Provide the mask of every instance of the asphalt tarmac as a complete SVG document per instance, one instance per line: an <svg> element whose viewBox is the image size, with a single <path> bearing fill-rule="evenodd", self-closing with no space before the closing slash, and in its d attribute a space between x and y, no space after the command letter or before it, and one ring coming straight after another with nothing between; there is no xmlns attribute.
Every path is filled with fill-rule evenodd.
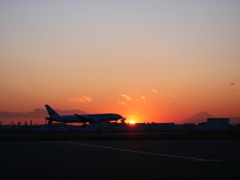
<svg viewBox="0 0 240 180"><path fill-rule="evenodd" d="M0 179L55 179L59 180L64 179L157 179L240 179L240 140L147 140L134 140L130 141L63 141L7 142L0 142Z"/></svg>

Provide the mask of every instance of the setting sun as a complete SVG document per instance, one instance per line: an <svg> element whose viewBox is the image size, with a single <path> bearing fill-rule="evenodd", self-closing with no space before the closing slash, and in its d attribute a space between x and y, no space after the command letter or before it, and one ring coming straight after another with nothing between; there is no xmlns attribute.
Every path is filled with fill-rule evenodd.
<svg viewBox="0 0 240 180"><path fill-rule="evenodd" d="M133 120L129 121L129 124L133 124L137 123Z"/></svg>

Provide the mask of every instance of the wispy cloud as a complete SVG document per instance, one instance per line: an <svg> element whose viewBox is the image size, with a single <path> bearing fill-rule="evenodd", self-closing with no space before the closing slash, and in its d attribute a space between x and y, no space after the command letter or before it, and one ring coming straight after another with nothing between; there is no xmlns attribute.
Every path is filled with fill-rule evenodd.
<svg viewBox="0 0 240 180"><path fill-rule="evenodd" d="M126 100L131 101L133 100L127 95L122 95L120 96L124 97Z"/></svg>
<svg viewBox="0 0 240 180"><path fill-rule="evenodd" d="M154 93L158 93L158 90L154 89L153 90L149 90L148 92L149 94Z"/></svg>
<svg viewBox="0 0 240 180"><path fill-rule="evenodd" d="M146 100L146 97L145 96L141 96L141 99Z"/></svg>
<svg viewBox="0 0 240 180"><path fill-rule="evenodd" d="M237 85L233 82L229 82L231 83L226 84L228 85L222 84L218 86L214 85L212 87L216 89L225 89L226 87L226 90L229 86L233 86ZM237 89L233 89L230 91L237 92L239 91Z"/></svg>
<svg viewBox="0 0 240 180"><path fill-rule="evenodd" d="M81 97L77 97L69 98L68 101L75 103L84 102L82 103L87 102L91 102L92 101L91 97L89 97L84 95Z"/></svg>
<svg viewBox="0 0 240 180"><path fill-rule="evenodd" d="M174 98L178 98L174 95L169 95L169 97Z"/></svg>
<svg viewBox="0 0 240 180"><path fill-rule="evenodd" d="M127 105L128 104L122 101L118 101L119 104L123 105Z"/></svg>
<svg viewBox="0 0 240 180"><path fill-rule="evenodd" d="M213 88L218 89L219 87L215 85L212 85Z"/></svg>
<svg viewBox="0 0 240 180"><path fill-rule="evenodd" d="M230 86L232 86L237 85L235 83L231 82L227 84Z"/></svg>
<svg viewBox="0 0 240 180"><path fill-rule="evenodd" d="M123 94L121 95L122 99L118 101L118 104L125 105L134 104L134 102L141 103L146 103L145 100L147 99L146 96L142 95L141 96L139 92L137 92L135 93L130 97L129 95Z"/></svg>
<svg viewBox="0 0 240 180"><path fill-rule="evenodd" d="M91 102L92 101L91 97L84 96L82 97L86 100L85 101Z"/></svg>

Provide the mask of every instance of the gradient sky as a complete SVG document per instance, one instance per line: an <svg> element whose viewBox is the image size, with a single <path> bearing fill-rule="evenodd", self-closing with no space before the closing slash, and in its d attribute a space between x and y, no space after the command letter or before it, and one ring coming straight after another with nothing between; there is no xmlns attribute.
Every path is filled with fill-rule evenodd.
<svg viewBox="0 0 240 180"><path fill-rule="evenodd" d="M129 119L133 119L139 122L171 122L183 119L201 111L205 111L217 117L229 117L240 116L240 0L121 0L117 1L105 0L90 0L86 1L76 0L44 0L40 1L22 0L11 0L7 1L0 1L0 99L0 111L23 112L29 112L36 108L44 108L45 103L55 108L65 110L77 109L91 113L103 113L112 112L121 114Z"/></svg>

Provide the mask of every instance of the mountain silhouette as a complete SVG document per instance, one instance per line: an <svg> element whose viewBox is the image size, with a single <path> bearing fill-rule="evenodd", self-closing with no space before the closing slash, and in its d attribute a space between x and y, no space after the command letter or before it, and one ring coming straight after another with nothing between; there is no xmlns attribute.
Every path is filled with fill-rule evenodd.
<svg viewBox="0 0 240 180"><path fill-rule="evenodd" d="M197 124L203 122L207 122L207 118L215 118L215 117L206 112L200 112L192 116L187 118L180 121L179 123L183 124L186 123L192 123Z"/></svg>

